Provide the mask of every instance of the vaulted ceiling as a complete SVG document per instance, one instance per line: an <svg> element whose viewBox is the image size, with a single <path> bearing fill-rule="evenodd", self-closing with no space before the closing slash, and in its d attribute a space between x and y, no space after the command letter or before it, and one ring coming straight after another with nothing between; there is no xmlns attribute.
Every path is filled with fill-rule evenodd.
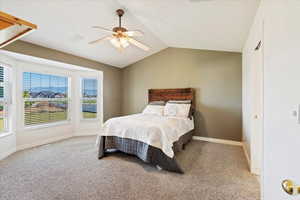
<svg viewBox="0 0 300 200"><path fill-rule="evenodd" d="M32 22L38 25L38 30L22 39L26 41L43 46L101 62L107 64L118 67L125 67L165 48L170 47L216 50L241 52L243 46L258 6L260 0L47 0L1 0L1 10L8 13ZM152 48L150 51L146 52L131 46L124 51L120 52L113 48L108 41L94 45L89 45L88 42L108 34L90 27L96 25L111 28L117 25L119 19L115 14L115 10L122 7L126 12L123 18L123 25L130 30L142 30L146 35L142 38L138 39Z"/></svg>

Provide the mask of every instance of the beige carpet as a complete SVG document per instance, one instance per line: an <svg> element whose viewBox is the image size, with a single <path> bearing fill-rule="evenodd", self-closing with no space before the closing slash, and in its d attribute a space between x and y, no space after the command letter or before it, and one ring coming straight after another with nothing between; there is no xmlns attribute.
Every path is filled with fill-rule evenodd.
<svg viewBox="0 0 300 200"><path fill-rule="evenodd" d="M100 160L97 159L97 152L94 146L95 137L83 137L75 138L31 149L16 153L4 160L0 161L0 200L7 200L124 200L128 199L133 200L206 200L252 200L259 199L259 185L256 177L250 174L247 169L247 164L241 147L194 141L189 144L184 152L180 154L178 159L187 173L183 175L163 171L159 171L155 168L143 163L134 157L118 153Z"/></svg>

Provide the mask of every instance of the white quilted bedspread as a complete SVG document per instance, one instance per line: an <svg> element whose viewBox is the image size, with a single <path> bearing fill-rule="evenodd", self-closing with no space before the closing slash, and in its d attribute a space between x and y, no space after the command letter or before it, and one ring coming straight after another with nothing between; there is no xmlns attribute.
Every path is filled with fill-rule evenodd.
<svg viewBox="0 0 300 200"><path fill-rule="evenodd" d="M194 129L194 121L187 118L168 117L151 114L135 114L126 116L113 118L105 122L102 129L99 134L97 140L98 142L100 136L114 136L131 139L143 142L160 149L169 157L173 158L174 154L172 147L174 142L178 140L181 136L190 131Z"/></svg>

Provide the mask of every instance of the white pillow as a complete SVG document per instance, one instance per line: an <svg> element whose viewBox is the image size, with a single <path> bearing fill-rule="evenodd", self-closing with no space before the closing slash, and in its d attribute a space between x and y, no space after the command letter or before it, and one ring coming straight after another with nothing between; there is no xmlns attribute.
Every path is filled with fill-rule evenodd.
<svg viewBox="0 0 300 200"><path fill-rule="evenodd" d="M145 114L150 114L163 115L164 109L165 106L157 105L147 105L145 109L144 109L142 113Z"/></svg>
<svg viewBox="0 0 300 200"><path fill-rule="evenodd" d="M179 104L171 103L167 103L164 109L164 115L167 116L176 117L180 117L187 118L189 116L189 112L190 110L191 104Z"/></svg>

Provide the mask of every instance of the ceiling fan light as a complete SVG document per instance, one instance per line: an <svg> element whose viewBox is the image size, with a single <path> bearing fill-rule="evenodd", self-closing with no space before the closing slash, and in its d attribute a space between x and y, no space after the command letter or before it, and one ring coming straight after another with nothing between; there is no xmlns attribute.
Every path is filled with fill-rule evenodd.
<svg viewBox="0 0 300 200"><path fill-rule="evenodd" d="M121 45L117 38L112 38L110 41L112 44L113 45L118 48L121 48Z"/></svg>
<svg viewBox="0 0 300 200"><path fill-rule="evenodd" d="M127 39L125 38L120 38L120 44L121 44L123 48L125 48L129 46L129 43Z"/></svg>

